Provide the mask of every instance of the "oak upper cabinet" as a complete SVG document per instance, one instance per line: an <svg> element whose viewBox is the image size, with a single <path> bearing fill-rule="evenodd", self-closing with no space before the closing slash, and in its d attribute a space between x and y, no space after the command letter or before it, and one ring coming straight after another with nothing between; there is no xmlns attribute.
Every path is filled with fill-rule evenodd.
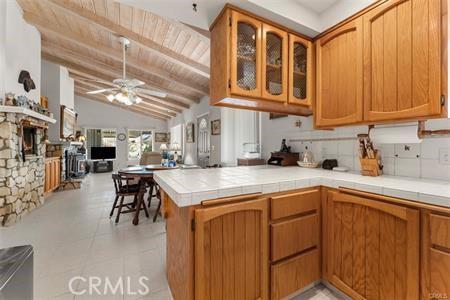
<svg viewBox="0 0 450 300"><path fill-rule="evenodd" d="M288 36L287 32L266 24L263 24L262 39L262 79L263 87L262 96L267 99L286 103L288 91Z"/></svg>
<svg viewBox="0 0 450 300"><path fill-rule="evenodd" d="M288 90L288 102L291 104L296 104L310 106L311 107L315 88L314 87L314 54L313 43L310 41L293 34L289 34L289 57L288 80L289 89Z"/></svg>
<svg viewBox="0 0 450 300"><path fill-rule="evenodd" d="M262 22L235 11L231 11L231 80L230 85L231 93L238 95L254 97L261 97L262 93L261 82L261 38Z"/></svg>
<svg viewBox="0 0 450 300"><path fill-rule="evenodd" d="M419 299L419 210L413 209L342 192L329 192L327 217L328 229L328 280L337 287L354 299Z"/></svg>
<svg viewBox="0 0 450 300"><path fill-rule="evenodd" d="M441 69L441 0L390 0L378 6L364 14L364 121L374 121L393 120L441 115L442 74Z"/></svg>
<svg viewBox="0 0 450 300"><path fill-rule="evenodd" d="M212 24L211 28L210 101L211 105L222 106L260 111L307 116L312 115L311 98L313 94L311 90L307 92L302 88L306 80L296 80L293 92L298 99L289 97L289 67L290 63L289 52L289 35L295 33L288 29L248 12L227 4L221 13ZM292 57L297 57L303 61L296 64L297 69L304 68L304 60L310 60L307 56L302 56L301 49L297 49L299 54ZM309 65L313 61L306 61L307 67L306 72L312 76L313 67ZM307 38L303 38L303 44L308 46Z"/></svg>
<svg viewBox="0 0 450 300"><path fill-rule="evenodd" d="M244 201L228 204L202 208L195 210L195 300L212 299L268 299L269 276L268 271L269 260L268 255L268 199L264 198L254 200Z"/></svg>
<svg viewBox="0 0 450 300"><path fill-rule="evenodd" d="M351 124L361 122L363 118L363 21L360 17L332 31L316 41L317 69L317 74L315 122L316 126L321 127L327 127Z"/></svg>

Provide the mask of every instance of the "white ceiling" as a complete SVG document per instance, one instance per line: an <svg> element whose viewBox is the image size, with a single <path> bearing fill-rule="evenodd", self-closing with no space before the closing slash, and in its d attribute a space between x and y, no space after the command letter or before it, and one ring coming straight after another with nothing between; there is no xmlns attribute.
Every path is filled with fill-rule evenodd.
<svg viewBox="0 0 450 300"><path fill-rule="evenodd" d="M226 3L230 3L255 14L268 19L311 37L313 37L327 28L343 20L376 0L150 0L114 0L116 1L150 11L158 15L175 20L204 29L208 29L211 24L220 12ZM193 2L197 3L197 12L193 12L192 5Z"/></svg>
<svg viewBox="0 0 450 300"><path fill-rule="evenodd" d="M337 2L340 0L295 0L295 2L296 2L318 14L320 14L329 8Z"/></svg>

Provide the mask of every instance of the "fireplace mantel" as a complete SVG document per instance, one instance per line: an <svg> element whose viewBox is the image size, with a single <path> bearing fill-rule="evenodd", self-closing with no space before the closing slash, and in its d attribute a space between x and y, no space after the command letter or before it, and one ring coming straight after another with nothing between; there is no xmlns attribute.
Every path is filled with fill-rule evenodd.
<svg viewBox="0 0 450 300"><path fill-rule="evenodd" d="M4 112L5 113L14 113L26 115L35 118L52 124L56 123L56 120L47 116L34 111L26 108L14 106L8 106L0 105L0 113Z"/></svg>

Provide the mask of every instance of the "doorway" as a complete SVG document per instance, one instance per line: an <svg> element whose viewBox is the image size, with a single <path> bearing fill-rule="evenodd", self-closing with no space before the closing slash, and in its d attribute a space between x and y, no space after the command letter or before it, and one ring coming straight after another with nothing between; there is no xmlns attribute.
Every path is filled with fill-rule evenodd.
<svg viewBox="0 0 450 300"><path fill-rule="evenodd" d="M210 152L210 133L209 118L209 114L205 114L198 117L197 120L197 163L200 167L204 168L209 166Z"/></svg>

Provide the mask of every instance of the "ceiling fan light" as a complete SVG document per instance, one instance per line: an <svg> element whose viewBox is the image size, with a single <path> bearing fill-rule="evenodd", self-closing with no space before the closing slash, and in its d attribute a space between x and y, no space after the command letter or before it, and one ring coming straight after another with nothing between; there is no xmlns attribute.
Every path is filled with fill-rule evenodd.
<svg viewBox="0 0 450 300"><path fill-rule="evenodd" d="M136 97L135 100L136 104L138 104L143 101L142 100L140 97Z"/></svg>
<svg viewBox="0 0 450 300"><path fill-rule="evenodd" d="M112 102L115 98L116 97L112 94L110 94L106 96L109 101Z"/></svg>

